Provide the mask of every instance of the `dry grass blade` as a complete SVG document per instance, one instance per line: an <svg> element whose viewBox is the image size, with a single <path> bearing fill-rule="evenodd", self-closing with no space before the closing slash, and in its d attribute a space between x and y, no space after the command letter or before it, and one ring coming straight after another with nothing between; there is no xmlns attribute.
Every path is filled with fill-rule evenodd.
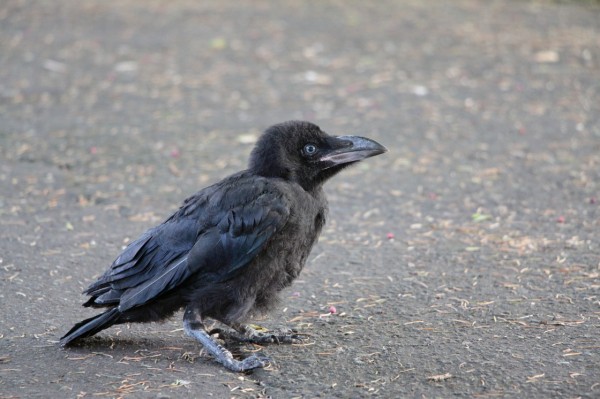
<svg viewBox="0 0 600 399"><path fill-rule="evenodd" d="M453 377L453 375L449 373L444 373L446 374L435 375L427 377L427 380L435 382L439 382L444 381Z"/></svg>

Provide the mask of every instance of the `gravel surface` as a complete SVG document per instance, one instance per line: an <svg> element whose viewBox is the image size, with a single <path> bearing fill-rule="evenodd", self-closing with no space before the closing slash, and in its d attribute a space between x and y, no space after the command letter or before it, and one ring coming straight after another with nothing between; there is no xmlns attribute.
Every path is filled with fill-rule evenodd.
<svg viewBox="0 0 600 399"><path fill-rule="evenodd" d="M600 396L600 8L598 2L454 1L174 1L59 1L2 0L0 14L0 398L255 398L461 397L596 398ZM94 313L81 307L81 291L110 264L123 245L169 215L187 195L245 166L253 141L267 125L290 119L311 120L330 133L370 136L388 147L389 152L345 172L327 185L331 210L328 224L300 279L282 295L281 309L255 323L271 328L293 326L310 337L305 345L238 346L240 356L259 350L274 360L269 368L241 376L224 370L183 334L180 315L162 324L116 326L73 349L59 349L56 340L76 322Z"/></svg>

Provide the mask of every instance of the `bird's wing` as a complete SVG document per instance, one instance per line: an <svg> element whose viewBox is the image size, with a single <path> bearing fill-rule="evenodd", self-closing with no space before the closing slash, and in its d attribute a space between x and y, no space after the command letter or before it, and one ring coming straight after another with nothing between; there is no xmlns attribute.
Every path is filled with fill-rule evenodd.
<svg viewBox="0 0 600 399"><path fill-rule="evenodd" d="M251 202L239 205L223 213L215 229L207 233L207 236L197 242L188 255L189 266L193 272L201 273L206 280L215 282L228 280L236 275L239 270L251 262L263 248L276 231L280 230L287 222L290 214L289 204L278 193L263 193Z"/></svg>
<svg viewBox="0 0 600 399"><path fill-rule="evenodd" d="M249 203L240 204L218 214L212 226L201 231L192 247L184 252L180 250L186 246L181 246L176 250L158 248L153 258L147 261L148 266L135 267L140 274L131 274L131 269L127 268L113 275L110 284L111 290L122 290L119 300L119 309L122 311L146 304L153 299L181 285L192 275L197 274L197 278L204 280L208 283L224 281L233 277L245 266L251 262L277 230L281 229L289 218L289 209L279 195L263 193ZM146 261L143 257L136 260L140 265ZM152 240L148 240L144 246L151 246ZM119 274L128 276L119 279Z"/></svg>
<svg viewBox="0 0 600 399"><path fill-rule="evenodd" d="M147 282L164 273L174 264L183 259L194 245L197 237L197 220L185 219L176 223L169 221L147 231L140 238L128 245L107 271L83 292L91 297L83 306L99 307L119 304L123 296L127 291Z"/></svg>

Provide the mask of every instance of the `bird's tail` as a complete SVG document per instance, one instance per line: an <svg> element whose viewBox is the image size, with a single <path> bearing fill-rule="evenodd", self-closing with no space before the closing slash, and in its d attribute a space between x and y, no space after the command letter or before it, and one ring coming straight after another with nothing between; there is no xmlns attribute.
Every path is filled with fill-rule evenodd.
<svg viewBox="0 0 600 399"><path fill-rule="evenodd" d="M111 326L117 322L121 314L116 306L108 311L82 321L73 326L74 327L60 339L60 346L68 346L71 342L80 338L91 336Z"/></svg>

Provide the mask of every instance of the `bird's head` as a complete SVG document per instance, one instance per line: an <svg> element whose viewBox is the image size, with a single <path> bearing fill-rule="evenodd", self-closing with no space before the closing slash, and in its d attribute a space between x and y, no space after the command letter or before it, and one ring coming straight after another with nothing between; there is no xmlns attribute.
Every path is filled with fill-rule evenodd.
<svg viewBox="0 0 600 399"><path fill-rule="evenodd" d="M277 177L296 182L308 191L320 186L328 179L349 165L356 163L366 158L381 154L387 151L385 147L374 141L363 137L353 136L332 136L325 133L317 126L309 122L297 121L289 121L269 127L258 141L250 157L249 169L258 175L268 177Z"/></svg>

